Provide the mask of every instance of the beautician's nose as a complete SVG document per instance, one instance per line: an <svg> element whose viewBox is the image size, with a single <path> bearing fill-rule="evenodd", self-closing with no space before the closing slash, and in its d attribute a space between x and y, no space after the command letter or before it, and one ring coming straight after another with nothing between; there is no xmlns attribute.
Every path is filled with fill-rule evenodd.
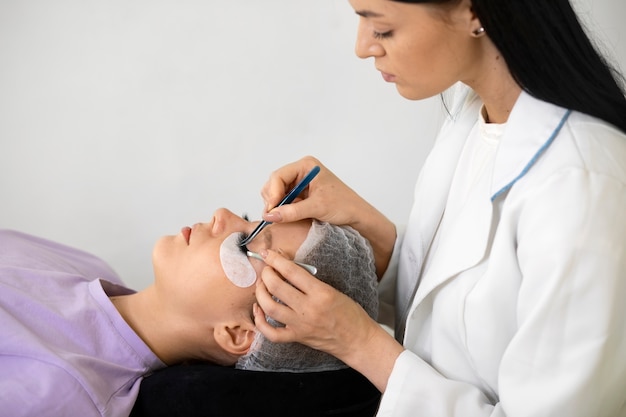
<svg viewBox="0 0 626 417"><path fill-rule="evenodd" d="M368 32L372 30L363 23L359 23L356 42L355 47L355 53L359 58L364 59L371 57L379 57L385 55L384 49L377 40L373 38L373 34Z"/></svg>

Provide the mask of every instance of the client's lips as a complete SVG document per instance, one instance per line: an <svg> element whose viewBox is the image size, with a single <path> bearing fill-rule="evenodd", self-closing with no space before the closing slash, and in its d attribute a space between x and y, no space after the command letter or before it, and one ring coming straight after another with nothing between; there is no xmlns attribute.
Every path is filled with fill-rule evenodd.
<svg viewBox="0 0 626 417"><path fill-rule="evenodd" d="M181 232L187 243L188 245L189 243L190 237L192 229L189 227L183 227L181 230Z"/></svg>

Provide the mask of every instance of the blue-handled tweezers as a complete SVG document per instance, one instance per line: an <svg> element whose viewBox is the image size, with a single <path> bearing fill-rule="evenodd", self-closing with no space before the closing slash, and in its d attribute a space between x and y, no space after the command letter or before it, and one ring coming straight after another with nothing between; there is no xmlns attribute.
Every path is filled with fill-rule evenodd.
<svg viewBox="0 0 626 417"><path fill-rule="evenodd" d="M315 166L281 201L276 207L279 207L286 204L290 204L304 189L319 172L321 167ZM268 225L272 223L264 220L260 223L246 239L239 243L239 246L243 247L247 245L253 239Z"/></svg>

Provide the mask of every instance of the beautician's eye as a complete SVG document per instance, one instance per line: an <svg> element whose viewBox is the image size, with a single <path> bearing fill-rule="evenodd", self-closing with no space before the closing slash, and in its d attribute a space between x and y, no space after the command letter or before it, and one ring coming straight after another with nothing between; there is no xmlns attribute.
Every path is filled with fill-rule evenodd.
<svg viewBox="0 0 626 417"><path fill-rule="evenodd" d="M373 37L376 39L383 40L381 39L386 39L392 36L393 31L381 32L373 31Z"/></svg>

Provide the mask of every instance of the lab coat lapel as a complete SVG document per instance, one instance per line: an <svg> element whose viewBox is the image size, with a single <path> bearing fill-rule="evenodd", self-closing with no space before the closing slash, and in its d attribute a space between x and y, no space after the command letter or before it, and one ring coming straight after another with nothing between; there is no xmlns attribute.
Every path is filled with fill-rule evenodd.
<svg viewBox="0 0 626 417"><path fill-rule="evenodd" d="M492 203L486 194L473 193L469 198L463 209L456 218L438 231L441 233L437 249L427 273L423 277L415 297L415 303L419 303L432 291L440 285L456 275L460 272L474 266L484 258L491 234L492 212ZM488 178L483 186L488 190Z"/></svg>
<svg viewBox="0 0 626 417"><path fill-rule="evenodd" d="M437 145L429 155L416 186L416 196L409 226L415 225L417 234L408 236L419 236L419 247L416 253L421 264L428 252L444 212L450 188L454 174L454 169L449 169L457 164L468 135L476 122L478 113L482 103L474 92L470 92L463 105L464 111L460 114L458 119L446 126L440 133Z"/></svg>
<svg viewBox="0 0 626 417"><path fill-rule="evenodd" d="M464 100L463 109L456 120L448 122L441 131L435 146L426 161L416 186L416 196L401 251L399 270L399 278L396 289L396 331L401 339L403 333L406 315L417 290L424 260L427 255L443 214L446 204L450 187L455 170L450 168L455 166L461 153L468 134L476 122L476 117L482 104L475 94L471 94Z"/></svg>
<svg viewBox="0 0 626 417"><path fill-rule="evenodd" d="M487 182L480 185L490 192L472 194L458 217L442 233L437 253L427 274L423 277L415 296L414 303L418 304L433 290L460 272L476 265L484 258L494 231L493 206L498 202L493 202L498 196L505 195L512 185L526 174L550 145L558 132L567 110L538 100L526 93L522 92L509 119L508 123L495 157L493 174L482 179ZM486 198L487 193L494 198ZM534 121L529 125L528 120Z"/></svg>

